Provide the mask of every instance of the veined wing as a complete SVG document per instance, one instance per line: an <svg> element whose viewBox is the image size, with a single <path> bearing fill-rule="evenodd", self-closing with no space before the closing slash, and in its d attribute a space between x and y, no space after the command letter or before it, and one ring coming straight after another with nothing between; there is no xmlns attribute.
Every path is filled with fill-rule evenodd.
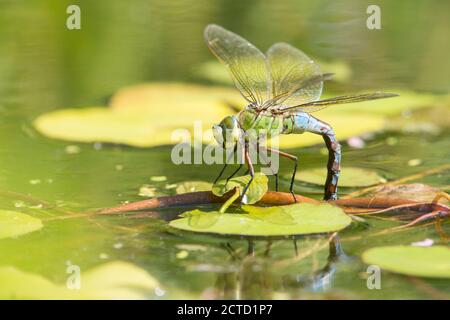
<svg viewBox="0 0 450 320"><path fill-rule="evenodd" d="M322 73L319 66L305 54L299 50L286 43L275 43L267 52L267 64L271 78L271 90L273 101L265 104L268 107L278 104L282 104L286 106L294 106L318 100L322 92L323 85ZM316 81L311 81L313 79Z"/></svg>
<svg viewBox="0 0 450 320"><path fill-rule="evenodd" d="M265 102L262 107L264 109L269 109L267 108L275 109L279 110L286 106L285 104L281 104L294 94L302 90L306 90L315 86L324 81L332 79L333 73L327 73L325 74L321 74L312 76L300 83L295 87L289 91L280 94Z"/></svg>
<svg viewBox="0 0 450 320"><path fill-rule="evenodd" d="M278 111L299 111L309 113L318 111L332 105L351 103L387 98L398 96L398 94L378 92L370 93L353 95L341 96L331 98L322 100L314 101L302 104L295 106L282 108Z"/></svg>
<svg viewBox="0 0 450 320"><path fill-rule="evenodd" d="M263 53L253 45L241 37L217 25L208 25L204 34L207 45L216 57L228 67L235 84L245 99L254 104L261 105L270 98L270 77L266 65L265 57Z"/></svg>

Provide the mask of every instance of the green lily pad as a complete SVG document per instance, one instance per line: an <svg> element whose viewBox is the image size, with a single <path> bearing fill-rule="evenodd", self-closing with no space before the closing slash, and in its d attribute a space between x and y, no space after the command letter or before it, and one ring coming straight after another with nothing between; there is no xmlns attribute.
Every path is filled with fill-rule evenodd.
<svg viewBox="0 0 450 320"><path fill-rule="evenodd" d="M303 203L276 207L264 208L245 206L243 209L248 213L235 213L203 212L199 210L195 210L184 213L180 219L173 220L169 224L172 228L188 231L226 235L253 236L283 236L326 233L340 230L351 224L351 218L346 215L340 208L327 204L316 204ZM205 219L205 223L200 228L190 222L190 220L193 215L200 219ZM275 217L278 211L280 218Z"/></svg>
<svg viewBox="0 0 450 320"><path fill-rule="evenodd" d="M339 179L339 186L344 187L362 187L375 185L381 183L386 182L386 179L381 176L375 171L361 168L353 167L343 167L341 171ZM322 167L305 170L299 170L299 171L296 177L296 180L319 185L324 185L326 179L327 173L326 167Z"/></svg>
<svg viewBox="0 0 450 320"><path fill-rule="evenodd" d="M43 227L41 220L37 218L19 212L3 210L0 210L0 239L19 236L28 233L38 230Z"/></svg>
<svg viewBox="0 0 450 320"><path fill-rule="evenodd" d="M146 147L158 145L171 144L171 137L174 127L165 127L158 124L151 114L133 111L113 111L108 108L102 107L89 107L91 108L71 109L67 109L55 111L39 116L33 123L36 130L47 137L69 141L88 142L100 142L124 144L140 147Z"/></svg>
<svg viewBox="0 0 450 320"><path fill-rule="evenodd" d="M139 147L149 147L163 145L175 144L181 141L192 141L192 138L204 139L205 143L213 141L211 126L227 115L235 112L229 107L230 103L244 106L237 90L229 88L201 86L178 83L152 83L123 88L118 91L112 99L110 107L92 107L56 110L39 116L33 123L37 131L50 138L68 141L87 142L101 142L123 144ZM197 137L193 135L195 121L201 121L204 132L204 137ZM176 139L172 136L177 129L184 129L178 132Z"/></svg>
<svg viewBox="0 0 450 320"><path fill-rule="evenodd" d="M450 278L450 248L443 246L422 247L408 246L384 246L370 249L364 252L362 256L363 261L367 264L377 265L381 268L392 272L414 276L436 278Z"/></svg>
<svg viewBox="0 0 450 320"><path fill-rule="evenodd" d="M254 178L249 187L244 197L244 203L248 204L252 204L258 202L268 190L268 180L267 176L262 173L255 173ZM244 189L250 181L251 177L250 175L246 175L230 179L228 182L225 180L220 180L213 186L212 191L216 196L222 196L228 192L236 188L237 188L242 196Z"/></svg>
<svg viewBox="0 0 450 320"><path fill-rule="evenodd" d="M81 281L79 290L70 290L65 283L55 283L47 279L40 275L23 271L11 266L0 266L0 299L112 299L144 299L159 286L158 281L143 269L127 262L117 261L112 261L107 263L86 271L80 268ZM74 272L68 276L76 276Z"/></svg>

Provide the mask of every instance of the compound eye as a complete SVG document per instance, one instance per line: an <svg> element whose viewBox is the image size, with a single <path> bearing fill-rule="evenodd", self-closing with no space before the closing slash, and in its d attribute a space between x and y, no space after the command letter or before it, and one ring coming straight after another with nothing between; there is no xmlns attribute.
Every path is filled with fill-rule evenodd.
<svg viewBox="0 0 450 320"><path fill-rule="evenodd" d="M220 144L224 143L223 142L223 132L222 127L218 125L214 125L212 128L213 132L213 135L216 141Z"/></svg>

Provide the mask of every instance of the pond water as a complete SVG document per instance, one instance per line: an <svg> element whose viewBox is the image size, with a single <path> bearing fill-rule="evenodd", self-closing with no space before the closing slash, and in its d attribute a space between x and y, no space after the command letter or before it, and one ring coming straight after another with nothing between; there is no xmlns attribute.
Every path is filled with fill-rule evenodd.
<svg viewBox="0 0 450 320"><path fill-rule="evenodd" d="M195 73L202 63L213 59L203 42L202 31L206 24L214 22L233 30L264 49L276 41L288 41L324 63L342 63L352 71L351 78L330 84L329 91L338 94L371 89L407 90L443 95L448 94L450 65L446 52L450 49L448 5L437 1L381 1L383 29L369 31L365 26L367 4L363 1L278 1L270 4L262 1L134 1L79 1L82 12L82 29L70 31L65 28L67 1L0 2L0 209L18 211L42 219L44 226L40 230L14 238L0 239L0 266L11 266L20 272L41 276L56 284L66 284L68 265L78 265L83 272L113 261L128 262L158 280L158 287L142 290L143 297L154 299L176 298L321 299L345 299L450 298L450 280L416 278L382 271L381 290L367 288L368 271L360 256L366 249L383 245L405 245L430 238L437 244L449 245L433 224L384 234L379 231L400 224L389 219L372 217L352 224L330 243L327 236L292 239L243 239L184 233L167 228L167 220L193 207L165 209L137 215L89 216L76 215L92 209L115 206L125 201L136 201L145 199L138 195L140 186L150 184L161 194L175 194L169 186L187 181L214 181L220 165L174 165L170 158L171 146L143 148L98 143L88 144L55 140L44 137L33 128L32 121L40 114L61 108L105 105L111 95L121 87L141 82L162 81L220 84ZM373 169L390 181L448 163L450 155L450 138L448 126L443 125L438 132L418 131L409 134L387 131L367 137L365 148L356 149L343 142L343 162L352 166ZM325 165L326 158L320 145L288 150L301 157L299 170ZM415 180L448 191L449 171ZM320 199L321 187L297 184L296 191ZM32 290L26 297L40 298L40 292ZM450 224L442 223L443 232L450 234ZM166 176L165 181L150 181L153 176ZM291 172L288 164L281 167L282 173ZM281 188L287 190L289 182L283 181ZM356 190L343 188L341 194Z"/></svg>

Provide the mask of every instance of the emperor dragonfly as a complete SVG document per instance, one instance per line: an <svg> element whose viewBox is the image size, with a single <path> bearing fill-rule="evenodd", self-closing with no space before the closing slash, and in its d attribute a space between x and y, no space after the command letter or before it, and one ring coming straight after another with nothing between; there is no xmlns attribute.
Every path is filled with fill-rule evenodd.
<svg viewBox="0 0 450 320"><path fill-rule="evenodd" d="M363 94L340 96L328 99L320 100L324 81L330 79L332 75L322 73L318 65L301 51L286 43L276 43L270 47L265 56L259 49L243 38L217 25L212 24L206 27L204 34L207 45L212 52L228 69L235 85L242 95L249 103L246 108L235 115L226 117L217 125L212 128L217 141L225 146L235 145L248 130L270 130L271 134L298 134L309 132L323 136L328 152L327 177L325 183L324 200L334 200L338 199L337 190L341 159L341 147L332 127L328 124L314 117L310 113L317 111L332 105L372 100L397 96L397 94L379 92ZM289 190L296 201L293 189L294 181L298 163L298 158L294 155L266 147L267 151L295 161ZM244 143L244 156L251 178L249 182L242 192L241 203L254 175L254 167L249 154L249 143ZM227 161L216 180L220 179L227 165ZM278 174L274 172L276 179L276 188L278 191ZM240 166L228 179L238 172Z"/></svg>

